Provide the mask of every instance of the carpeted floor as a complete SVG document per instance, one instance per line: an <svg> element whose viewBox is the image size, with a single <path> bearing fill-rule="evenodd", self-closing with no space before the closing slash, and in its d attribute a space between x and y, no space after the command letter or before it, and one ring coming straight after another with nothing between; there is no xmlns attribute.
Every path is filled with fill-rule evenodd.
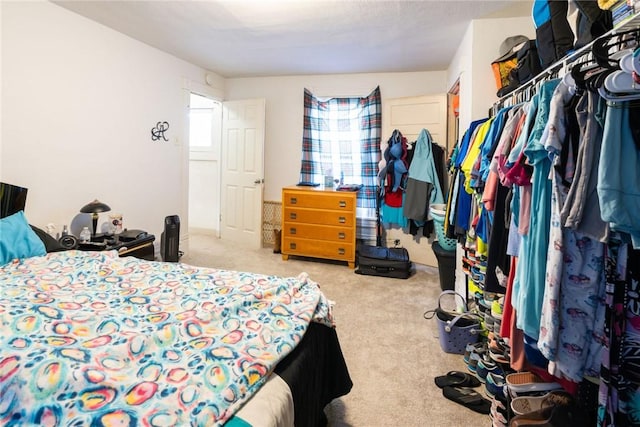
<svg viewBox="0 0 640 427"><path fill-rule="evenodd" d="M491 426L490 417L472 411L443 397L440 389L435 386L434 377L452 370L467 370L461 356L444 353L439 346L436 319L424 320L423 312L435 308L440 291L437 269L418 266L416 274L407 280L391 279L357 275L344 264L302 259L283 260L269 248L249 250L204 234L191 234L188 248L181 248L185 253L181 262L194 265L286 276L307 272L314 281L318 282L326 296L335 303L335 314L339 339L354 385L352 390L348 395L334 401L325 409L332 427L425 426L443 427L474 426ZM484 388L477 388L480 393L484 394Z"/></svg>

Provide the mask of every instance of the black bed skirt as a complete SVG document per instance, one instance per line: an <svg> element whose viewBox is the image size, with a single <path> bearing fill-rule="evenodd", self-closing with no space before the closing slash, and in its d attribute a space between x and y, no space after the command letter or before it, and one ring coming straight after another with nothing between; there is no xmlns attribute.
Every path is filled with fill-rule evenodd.
<svg viewBox="0 0 640 427"><path fill-rule="evenodd" d="M353 385L339 343L336 330L318 323L312 322L299 345L285 358L276 366L275 371L289 386L293 397L295 414L295 427L315 427L326 426L327 420L324 411L325 406L334 399L349 393Z"/></svg>

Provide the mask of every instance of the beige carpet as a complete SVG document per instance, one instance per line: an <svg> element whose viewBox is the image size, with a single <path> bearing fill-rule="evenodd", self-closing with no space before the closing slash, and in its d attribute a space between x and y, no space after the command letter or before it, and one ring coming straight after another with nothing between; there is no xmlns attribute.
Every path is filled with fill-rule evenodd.
<svg viewBox="0 0 640 427"><path fill-rule="evenodd" d="M339 339L354 385L349 394L332 402L325 410L332 426L340 427L415 426L455 427L460 426L491 426L490 417L476 413L444 398L434 383L434 377L452 370L467 370L461 356L444 353L439 346L436 321L423 319L424 312L435 307L440 290L437 269L419 266L415 275L406 280L392 279L357 275L344 264L300 259L283 260L269 248L251 251L203 234L191 234L188 248L180 248L186 253L180 261L194 265L285 276L294 276L306 271L313 280L319 283L326 296L335 303L335 314Z"/></svg>

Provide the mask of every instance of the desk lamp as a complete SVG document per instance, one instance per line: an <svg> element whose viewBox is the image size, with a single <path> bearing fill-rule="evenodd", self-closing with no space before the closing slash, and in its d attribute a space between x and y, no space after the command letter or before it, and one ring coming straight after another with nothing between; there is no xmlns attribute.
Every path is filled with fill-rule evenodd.
<svg viewBox="0 0 640 427"><path fill-rule="evenodd" d="M101 202L96 199L82 207L80 211L82 213L87 213L91 214L93 227L92 232L92 241L96 235L98 216L99 218L99 213L103 212L107 212L111 210L109 206Z"/></svg>

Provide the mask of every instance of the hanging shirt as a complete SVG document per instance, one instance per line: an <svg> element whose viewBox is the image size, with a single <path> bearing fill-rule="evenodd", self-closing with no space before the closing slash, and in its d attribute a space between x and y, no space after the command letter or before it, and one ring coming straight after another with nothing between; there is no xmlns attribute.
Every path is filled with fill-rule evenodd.
<svg viewBox="0 0 640 427"><path fill-rule="evenodd" d="M473 193L471 186L471 171L478 158L482 145L493 121L493 119L489 119L479 126L478 130L475 134L474 138L469 147L469 149L465 158L461 165L461 169L465 177L465 191L469 194Z"/></svg>
<svg viewBox="0 0 640 427"><path fill-rule="evenodd" d="M469 229L470 224L471 204L471 194L466 192L464 186L465 176L461 169L462 164L468 153L467 152L481 125L489 119L485 118L471 123L469 128L465 133L460 145L460 149L457 154L454 164L455 168L456 180L455 184L458 190L454 193L456 196L451 206L455 205L455 210L452 211L453 219L452 223L454 224L456 234L462 234Z"/></svg>
<svg viewBox="0 0 640 427"><path fill-rule="evenodd" d="M607 242L609 235L609 226L607 222L603 222L597 190L598 173L604 125L605 105L599 95L589 91L587 103L578 112L584 125L582 142L577 150L576 173L561 213L561 221L563 226L573 229L601 242Z"/></svg>
<svg viewBox="0 0 640 427"><path fill-rule="evenodd" d="M598 173L598 182L597 187L603 220L609 222L612 230L630 233L634 249L640 249L640 151L635 145L629 119L629 103L608 101Z"/></svg>
<svg viewBox="0 0 640 427"><path fill-rule="evenodd" d="M545 284L546 259L549 236L550 206L551 194L551 183L548 178L551 167L551 163L545 147L539 142L548 119L550 103L554 89L559 83L561 79L555 79L543 83L540 89L540 98L534 126L524 152L528 161L533 167L531 194L531 200L535 200L535 208L530 211L530 227L528 235L523 237L520 260L524 257L527 261L523 269L519 268L521 281L521 289L520 304L517 308L518 318L517 326L527 335L537 340L539 335L542 302Z"/></svg>
<svg viewBox="0 0 640 427"><path fill-rule="evenodd" d="M432 148L432 139L430 134L426 129L422 129L414 146L414 154L409 168L407 186L404 203L404 216L409 219L421 222L427 219L430 204L442 204L444 200L439 179L437 175Z"/></svg>

